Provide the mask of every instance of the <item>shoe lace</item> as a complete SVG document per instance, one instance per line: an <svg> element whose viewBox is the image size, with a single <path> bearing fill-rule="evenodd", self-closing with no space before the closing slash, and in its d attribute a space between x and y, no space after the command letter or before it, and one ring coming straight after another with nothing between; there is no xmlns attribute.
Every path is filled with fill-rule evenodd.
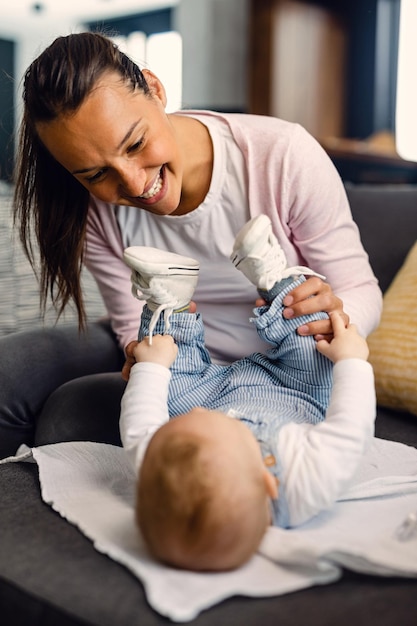
<svg viewBox="0 0 417 626"><path fill-rule="evenodd" d="M289 267L287 267L285 259L277 248L273 247L271 253L262 258L260 256L260 262L262 263L263 273L266 277L271 273L273 276L280 275L282 279L300 275L312 276L316 276L324 280L326 277L305 266L300 265Z"/></svg>
<svg viewBox="0 0 417 626"><path fill-rule="evenodd" d="M326 280L325 276L305 266L293 266L285 269L282 275L283 279L300 275L309 276L315 276L321 278L322 280Z"/></svg>
<svg viewBox="0 0 417 626"><path fill-rule="evenodd" d="M264 262L265 274L271 273L276 274L278 270L282 278L283 279L302 274L303 275L317 276L318 277L325 280L326 277L305 266L299 265L291 267L287 267L286 263L286 258L282 255L280 250L274 245L272 249L273 254L270 254L265 257Z"/></svg>
<svg viewBox="0 0 417 626"><path fill-rule="evenodd" d="M152 338L153 332L162 312L164 317L165 333L169 330L170 326L169 319L174 310L178 306L178 302L173 294L169 292L166 288L155 280L152 281L152 286L147 287L137 281L137 276L132 272L131 283L132 281L132 294L136 299L148 302L149 300L158 305L153 312L149 325L149 344L152 345Z"/></svg>

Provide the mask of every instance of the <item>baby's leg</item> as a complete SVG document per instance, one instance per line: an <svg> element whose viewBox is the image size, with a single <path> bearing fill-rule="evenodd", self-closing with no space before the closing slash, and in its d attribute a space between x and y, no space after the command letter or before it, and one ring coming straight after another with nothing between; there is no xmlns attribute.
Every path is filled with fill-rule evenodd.
<svg viewBox="0 0 417 626"><path fill-rule="evenodd" d="M188 411L195 406L203 406L210 408L211 398L216 397L218 386L224 378L227 367L220 366L212 363L204 342L204 328L201 314L197 313L180 312L171 314L169 333L173 338L178 347L178 353L174 363L171 367L172 378L170 383L169 406L170 415L177 415ZM139 335L139 341L148 335L150 321L153 313L145 306L142 313ZM159 319L154 330L154 334L165 334L164 320Z"/></svg>
<svg viewBox="0 0 417 626"><path fill-rule="evenodd" d="M260 354L253 354L250 358L272 374L278 383L288 388L307 393L318 400L323 406L327 406L332 379L332 364L316 351L314 337L302 337L297 334L297 328L304 323L327 318L327 314L323 313L287 320L283 316L284 308L282 302L285 295L306 279L305 275L316 275L324 278L307 267L301 266L288 267L285 254L273 232L270 219L264 215L259 215L248 222L237 235L231 256L232 263L257 287L259 294L271 305L257 309L255 323L260 337L274 346L267 354L268 358Z"/></svg>
<svg viewBox="0 0 417 626"><path fill-rule="evenodd" d="M311 336L300 336L297 332L297 328L304 323L327 318L327 314L322 312L286 320L283 316L283 297L306 279L301 275L295 279L287 278L277 283L266 295L267 299L272 301L270 305L256 308L254 322L260 337L273 346L267 352L267 359L261 365L268 367L278 381L285 386L303 392L307 393L326 407L329 399L332 383L332 362L317 351L315 339ZM253 359L263 361L263 355L253 355Z"/></svg>

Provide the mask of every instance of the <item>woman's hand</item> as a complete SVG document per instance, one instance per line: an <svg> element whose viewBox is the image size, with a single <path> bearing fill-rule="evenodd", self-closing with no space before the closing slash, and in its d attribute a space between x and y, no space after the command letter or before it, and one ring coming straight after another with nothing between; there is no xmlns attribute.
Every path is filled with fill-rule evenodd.
<svg viewBox="0 0 417 626"><path fill-rule="evenodd" d="M125 348L126 360L122 368L121 374L124 381L128 381L130 375L130 371L132 367L136 361L134 354L134 350L136 346L137 346L139 342L134 340L129 343Z"/></svg>
<svg viewBox="0 0 417 626"><path fill-rule="evenodd" d="M177 347L170 335L154 335L152 339L152 345L150 345L148 337L144 338L141 342L135 341L130 342L125 348L126 360L122 370L122 378L127 381L130 375L130 371L133 365L137 362L152 362L157 363L169 368L174 361L177 353Z"/></svg>
<svg viewBox="0 0 417 626"><path fill-rule="evenodd" d="M312 276L298 286L285 296L283 303L285 307L283 315L286 319L290 319L322 311L329 313L335 312L339 313L346 327L349 325L349 317L343 310L343 301L334 294L329 284L316 276ZM306 324L301 325L298 329L299 335L313 335L316 340L324 340L331 341L333 337L333 331L330 319L319 320ZM258 306L266 303L260 299L255 302Z"/></svg>

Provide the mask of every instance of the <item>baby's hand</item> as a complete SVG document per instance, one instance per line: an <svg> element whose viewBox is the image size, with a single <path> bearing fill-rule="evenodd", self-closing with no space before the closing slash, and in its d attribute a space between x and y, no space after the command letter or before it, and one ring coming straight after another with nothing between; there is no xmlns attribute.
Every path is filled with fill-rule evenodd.
<svg viewBox="0 0 417 626"><path fill-rule="evenodd" d="M149 344L149 337L145 338L133 348L134 356L137 362L150 362L159 364L169 368L174 362L178 352L178 348L171 335L154 335L152 338L152 345Z"/></svg>
<svg viewBox="0 0 417 626"><path fill-rule="evenodd" d="M359 358L367 361L369 354L369 349L366 340L359 335L355 326L351 325L345 327L344 322L339 312L331 312L329 314L333 329L334 336L330 344L325 340L318 341L316 345L318 351L335 363L341 360L351 358Z"/></svg>

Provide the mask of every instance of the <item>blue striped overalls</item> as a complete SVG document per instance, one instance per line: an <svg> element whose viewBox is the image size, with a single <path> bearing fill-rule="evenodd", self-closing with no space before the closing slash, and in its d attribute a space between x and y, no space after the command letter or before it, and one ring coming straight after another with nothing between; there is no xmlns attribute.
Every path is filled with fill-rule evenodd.
<svg viewBox="0 0 417 626"><path fill-rule="evenodd" d="M255 309L253 322L260 337L270 344L266 354L254 353L229 365L212 364L209 354L204 345L204 327L200 314L178 313L171 314L169 331L178 345L178 355L171 369L172 377L170 384L168 405L170 418L186 413L196 406L222 411L245 422L260 444L263 456L274 462L268 462L268 468L281 483L279 499L273 503L273 513L274 525L285 527L289 524L285 496L285 487L282 483L280 463L277 457L276 443L280 427L289 422L306 422L314 424L324 419L329 400L332 383L332 363L315 349L315 338L299 336L295 330L304 323L328 317L325 313L321 313L288 320L284 318L282 301L286 294L303 281L304 276L296 279L287 279L273 286L275 297L270 305ZM152 312L145 306L142 315L139 340L148 335L148 327ZM160 317L154 332L158 334L164 334L164 323Z"/></svg>

